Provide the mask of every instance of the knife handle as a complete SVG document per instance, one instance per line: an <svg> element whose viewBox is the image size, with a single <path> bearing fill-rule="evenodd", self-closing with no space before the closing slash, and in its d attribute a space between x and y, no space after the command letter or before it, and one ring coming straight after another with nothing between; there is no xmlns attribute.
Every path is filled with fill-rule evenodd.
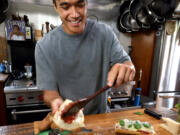
<svg viewBox="0 0 180 135"><path fill-rule="evenodd" d="M145 113L158 119L161 119L162 117L162 115L155 112L146 108L144 111Z"/></svg>

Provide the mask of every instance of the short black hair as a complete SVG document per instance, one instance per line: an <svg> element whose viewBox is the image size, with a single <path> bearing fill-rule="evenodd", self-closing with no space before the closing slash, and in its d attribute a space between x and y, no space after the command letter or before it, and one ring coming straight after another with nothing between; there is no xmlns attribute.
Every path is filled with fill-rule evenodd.
<svg viewBox="0 0 180 135"><path fill-rule="evenodd" d="M56 0L53 0L53 3L56 7Z"/></svg>
<svg viewBox="0 0 180 135"><path fill-rule="evenodd" d="M55 7L57 7L56 2L56 0L53 0L53 5L54 3ZM84 0L86 1L88 0Z"/></svg>

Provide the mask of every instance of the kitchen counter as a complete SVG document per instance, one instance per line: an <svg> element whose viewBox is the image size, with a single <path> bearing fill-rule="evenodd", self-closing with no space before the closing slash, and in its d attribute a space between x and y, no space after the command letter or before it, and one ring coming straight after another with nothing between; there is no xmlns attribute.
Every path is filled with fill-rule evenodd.
<svg viewBox="0 0 180 135"><path fill-rule="evenodd" d="M120 120L125 118L135 120L147 121L151 123L154 127L157 134L158 135L172 135L165 130L159 127L160 124L164 122L160 120L158 120L146 114L141 115L133 114L136 112L144 112L144 109L132 109L134 110L129 110L125 111L108 113L103 114L89 115L85 116L85 121L86 129L92 129L93 131L93 133L97 133L105 135L115 135L114 130L114 124ZM21 124L8 126L4 126L0 127L0 131L1 135L8 135L12 134L21 135L33 135L34 125L33 123L28 123L26 124ZM84 135L82 132L77 134ZM85 134L88 135L88 133L87 131ZM92 131L91 133L89 133L90 134L92 135Z"/></svg>

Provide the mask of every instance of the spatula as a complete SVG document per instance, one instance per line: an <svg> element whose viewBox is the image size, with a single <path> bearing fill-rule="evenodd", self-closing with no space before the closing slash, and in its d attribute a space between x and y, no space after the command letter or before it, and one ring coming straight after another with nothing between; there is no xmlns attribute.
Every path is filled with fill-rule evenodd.
<svg viewBox="0 0 180 135"><path fill-rule="evenodd" d="M62 113L61 116L63 118L70 116L75 115L78 111L86 106L87 103L88 105L88 102L95 98L95 97L105 91L110 88L109 86L105 86L105 87L101 89L94 94L88 97L81 99L80 99L76 101L71 104L68 104L70 105L66 107Z"/></svg>

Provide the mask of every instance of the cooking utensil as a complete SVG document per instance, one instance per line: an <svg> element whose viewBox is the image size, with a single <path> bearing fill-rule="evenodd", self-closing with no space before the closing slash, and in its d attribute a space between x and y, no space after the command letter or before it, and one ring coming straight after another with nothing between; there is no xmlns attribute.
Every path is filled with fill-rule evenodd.
<svg viewBox="0 0 180 135"><path fill-rule="evenodd" d="M131 32L132 31L131 26L131 24L129 22L129 16L130 18L129 10L126 10L122 15L120 19L120 24L126 31L127 32Z"/></svg>
<svg viewBox="0 0 180 135"><path fill-rule="evenodd" d="M75 114L81 109L84 108L87 103L93 99L98 95L110 88L112 87L106 86L105 87L98 91L94 94L88 97L81 99L80 99L76 101L71 104L68 104L70 105L66 107L64 111L63 110L61 117L62 115L62 119L63 118L74 115Z"/></svg>
<svg viewBox="0 0 180 135"><path fill-rule="evenodd" d="M125 11L129 9L130 1L131 0L126 0L120 5L119 12L119 16L117 20L117 27L119 31L124 33L127 32L127 29L121 25L123 24L121 23L122 19L121 19Z"/></svg>
<svg viewBox="0 0 180 135"><path fill-rule="evenodd" d="M141 0L132 0L130 4L129 9L130 13L134 20L135 18L136 20L136 15L138 11L142 8L143 4L142 5Z"/></svg>
<svg viewBox="0 0 180 135"><path fill-rule="evenodd" d="M125 33L126 31L127 30L123 28L120 23L120 18L121 20L120 15L117 20L117 29L121 32Z"/></svg>
<svg viewBox="0 0 180 135"><path fill-rule="evenodd" d="M132 31L138 31L140 28L140 26L139 26L134 18L132 18L132 17L129 13L129 23L131 26Z"/></svg>
<svg viewBox="0 0 180 135"><path fill-rule="evenodd" d="M156 12L154 13L158 15L158 16L167 18L171 16L174 11L177 4L176 5L176 0L155 0L149 5L153 12Z"/></svg>
<svg viewBox="0 0 180 135"><path fill-rule="evenodd" d="M146 108L144 111L144 113L145 113L158 119L161 119L162 117L162 115L150 109Z"/></svg>
<svg viewBox="0 0 180 135"><path fill-rule="evenodd" d="M143 8L140 8L136 15L136 21L141 23L143 28L150 28L150 27L155 21L155 19L153 15L152 17L152 12L145 7L141 7Z"/></svg>

